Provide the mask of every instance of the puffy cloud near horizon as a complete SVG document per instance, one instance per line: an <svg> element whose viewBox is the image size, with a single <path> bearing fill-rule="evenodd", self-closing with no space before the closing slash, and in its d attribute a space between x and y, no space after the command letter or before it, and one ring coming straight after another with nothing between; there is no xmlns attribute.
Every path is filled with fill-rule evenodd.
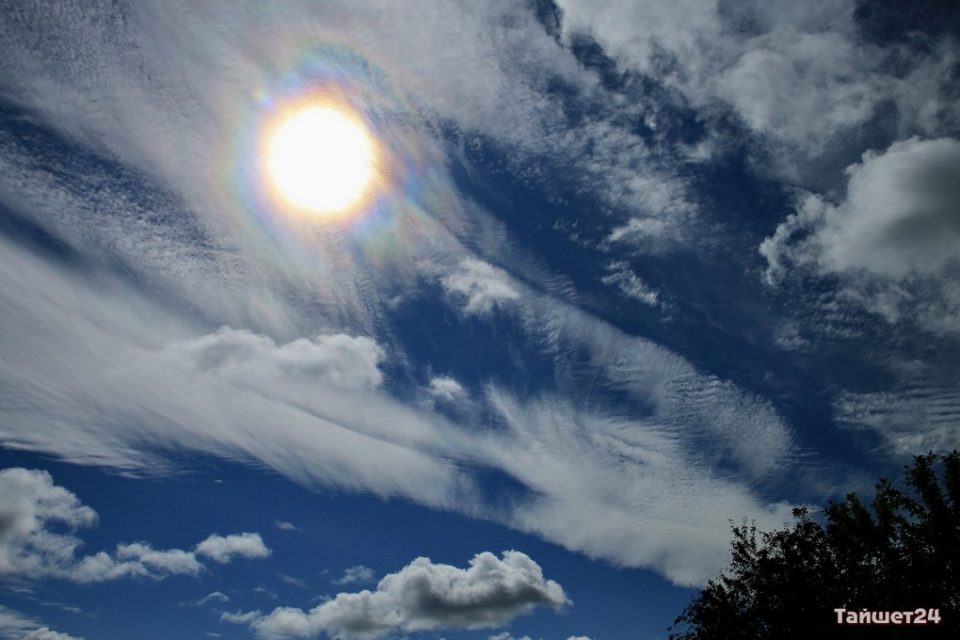
<svg viewBox="0 0 960 640"><path fill-rule="evenodd" d="M83 542L73 533L78 529L95 525L97 518L96 513L65 488L55 485L49 472L20 468L0 469L0 574L32 580L48 578L62 579L83 584L102 582L130 577L160 579L176 575L199 575L205 568L196 556L209 557L220 563L227 563L235 557L260 558L267 557L270 553L257 533L244 533L227 536L211 535L190 551L177 549L159 550L144 542L118 544L113 554L102 551L89 555L78 557L77 553ZM68 532L55 532L56 524L68 527Z"/></svg>
<svg viewBox="0 0 960 640"><path fill-rule="evenodd" d="M396 631L421 631L437 629L476 629L502 626L540 606L559 610L571 603L558 583L544 578L541 567L524 553L517 551L505 551L500 558L489 552L477 553L465 569L434 563L427 558L418 558L399 571L383 576L375 590L340 594L308 611L283 606L254 620L251 625L259 637L267 639L300 637L309 638L325 633L336 640L369 640L382 637Z"/></svg>

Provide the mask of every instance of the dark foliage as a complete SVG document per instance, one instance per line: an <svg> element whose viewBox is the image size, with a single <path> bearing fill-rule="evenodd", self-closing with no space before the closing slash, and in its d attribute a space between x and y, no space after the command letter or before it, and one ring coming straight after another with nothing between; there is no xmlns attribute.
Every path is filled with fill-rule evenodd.
<svg viewBox="0 0 960 640"><path fill-rule="evenodd" d="M848 494L843 502L831 502L817 520L804 508L793 509L794 521L791 527L766 533L746 524L733 528L731 568L708 583L671 626L670 640L741 640L812 638L960 638L960 452L955 451L944 457L931 454L916 457L906 469L904 490L882 479L877 485L871 505L865 505L855 493ZM856 612L907 611L939 609L940 624L837 624L837 608Z"/></svg>

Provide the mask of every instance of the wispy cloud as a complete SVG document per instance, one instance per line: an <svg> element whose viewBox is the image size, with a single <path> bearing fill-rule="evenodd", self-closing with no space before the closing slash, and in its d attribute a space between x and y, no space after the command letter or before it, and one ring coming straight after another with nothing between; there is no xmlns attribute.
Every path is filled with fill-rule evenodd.
<svg viewBox="0 0 960 640"><path fill-rule="evenodd" d="M4 138L2 201L75 253L83 268L71 269L4 237L0 241L1 382L13 400L0 406L0 437L6 445L49 453L74 462L161 473L173 463L162 454L171 447L269 467L304 485L368 492L493 518L616 563L656 567L678 581L698 580L722 561L728 517L757 516L776 521L783 505L759 497L764 481L788 464L794 445L791 430L769 403L644 338L629 336L568 301L569 286L556 273L529 280L501 234L464 239L485 224L483 213L459 194L445 166L438 121L504 145L512 163L570 161L571 188L626 207L600 236L636 244L677 237L696 213L685 184L630 124L653 115L612 109L580 122L547 86L561 79L584 101L633 108L617 99L527 12L496 3L459 4L427 3L414 15L402 8L296 4L264 9L256 21L242 11L224 11L214 31L189 4L143 3L131 9L122 35L105 32L93 22L50 11L43 33L58 46L53 53L13 35L0 41L10 71L4 85L44 127L66 133L75 151ZM283 68L326 32L339 42L358 42L377 74L354 74L381 111L383 144L418 189L386 194L380 241L363 224L319 226L266 217L238 191L237 149L222 146L257 117L249 96L271 87L270 69ZM478 323L507 311L525 333L498 337L553 365L542 393L531 398L494 385L474 393L507 429L490 437L469 420L455 422L409 402L391 386L387 370L410 366L401 337L391 333L388 300L421 296L439 285L454 309ZM476 490L478 466L508 473L533 495L529 512L504 513ZM104 561L193 570L199 550L171 556L142 544ZM655 16L641 24L679 47L693 39ZM458 396L456 370L427 388L436 398ZM618 269L615 284L649 301L651 290ZM567 481L553 482L519 458L518 451L530 454ZM593 391L626 395L631 411L612 403L601 411ZM680 524L666 514L680 499L692 511ZM574 8L565 7L568 34L581 28ZM318 50L340 72L355 71L346 61ZM240 44L266 42L255 56ZM684 10L696 28L703 15ZM608 55L622 55L611 37ZM109 16L109 5L90 9Z"/></svg>
<svg viewBox="0 0 960 640"><path fill-rule="evenodd" d="M615 261L608 265L609 273L600 280L605 284L617 286L622 293L647 305L656 307L661 304L658 292L652 288L631 270L627 262Z"/></svg>
<svg viewBox="0 0 960 640"><path fill-rule="evenodd" d="M0 634L12 640L84 640L78 637L50 629L35 620L7 607L0 605Z"/></svg>
<svg viewBox="0 0 960 640"><path fill-rule="evenodd" d="M850 153L858 138L843 134L874 126L873 119L884 105L895 107L897 119L881 133L889 139L912 134L932 135L956 125L959 113L950 96L948 68L957 57L957 42L945 37L932 48L891 44L886 47L867 37L855 18L856 3L852 0L828 0L803 7L785 2L723 4L707 0L596 3L589 0L559 0L564 36L568 42L583 34L595 39L621 67L658 79L682 95L708 119L720 109L732 112L756 138L753 143L767 150L775 171L809 180L817 171L813 161ZM910 60L911 74L900 74L889 61L896 56Z"/></svg>
<svg viewBox="0 0 960 640"><path fill-rule="evenodd" d="M343 585L349 584L373 582L375 576L374 572L371 568L361 565L357 565L345 569L343 574L339 579L334 580L334 584Z"/></svg>
<svg viewBox="0 0 960 640"><path fill-rule="evenodd" d="M220 591L215 591L202 598L195 602L196 605L201 606L212 602L215 603L225 603L230 601L230 597Z"/></svg>

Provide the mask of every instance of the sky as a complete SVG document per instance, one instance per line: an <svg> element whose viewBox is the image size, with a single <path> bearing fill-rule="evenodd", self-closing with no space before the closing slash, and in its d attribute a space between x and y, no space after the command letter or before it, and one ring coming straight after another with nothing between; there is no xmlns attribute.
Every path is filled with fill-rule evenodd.
<svg viewBox="0 0 960 640"><path fill-rule="evenodd" d="M613 640L662 638L687 601L729 562L730 524L782 527L794 505L820 505L899 474L912 455L960 447L960 10L948 2L654 0L368 1L41 1L13 1L0 15L0 635L19 640L216 638L235 639ZM294 160L276 161L278 129L317 103L332 106L363 135L285 135ZM279 165L330 193L358 180L364 192L335 211L308 210L283 188ZM339 174L356 160L366 174Z"/></svg>

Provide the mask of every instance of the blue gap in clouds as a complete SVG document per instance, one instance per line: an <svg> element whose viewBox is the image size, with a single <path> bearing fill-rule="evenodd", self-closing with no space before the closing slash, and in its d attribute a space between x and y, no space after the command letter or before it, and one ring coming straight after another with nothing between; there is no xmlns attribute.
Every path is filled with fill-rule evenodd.
<svg viewBox="0 0 960 640"><path fill-rule="evenodd" d="M549 363L545 358L531 357L527 351L520 353L516 345L523 345L526 339L514 318L495 309L489 315L463 317L444 302L444 294L437 288L420 293L419 297L401 305L390 314L390 328L400 339L415 371L430 370L435 376L451 375L467 387L478 390L487 382L495 382L523 395L536 393L551 377ZM425 379L419 382L425 384L430 381Z"/></svg>
<svg viewBox="0 0 960 640"><path fill-rule="evenodd" d="M765 207L748 214L743 228L725 235L722 241L731 243L730 250L699 253L682 248L665 254L628 258L634 271L653 286L662 289L664 299L673 307L666 319L661 311L629 299L600 282L613 255L573 241L554 223L558 220L578 220L588 236L593 203L578 195L565 193L559 198L500 169L504 153L486 140L473 151L467 150L466 161L471 163L470 171L453 165L453 176L458 188L496 215L516 243L536 256L552 271L569 277L580 295L582 307L629 334L643 336L683 356L704 372L712 373L771 400L797 432L801 444L821 452L826 459L848 461L861 456L858 435L831 427L830 387L823 386L823 362L819 357L785 352L773 344L775 314L763 290L755 251L770 220L782 212L784 199L771 185L759 184L739 163L699 178L713 186L713 194L704 186L704 194L714 198L730 212L738 215L741 202L756 201L777 212L771 215ZM608 413L616 398L607 393L596 398ZM849 368L857 364L847 357L833 363Z"/></svg>
<svg viewBox="0 0 960 640"><path fill-rule="evenodd" d="M906 43L915 44L920 33L933 36L956 36L960 31L960 4L952 0L912 0L908 2L879 2L875 0L858 0L854 15L862 37L875 44L884 45L892 43Z"/></svg>

